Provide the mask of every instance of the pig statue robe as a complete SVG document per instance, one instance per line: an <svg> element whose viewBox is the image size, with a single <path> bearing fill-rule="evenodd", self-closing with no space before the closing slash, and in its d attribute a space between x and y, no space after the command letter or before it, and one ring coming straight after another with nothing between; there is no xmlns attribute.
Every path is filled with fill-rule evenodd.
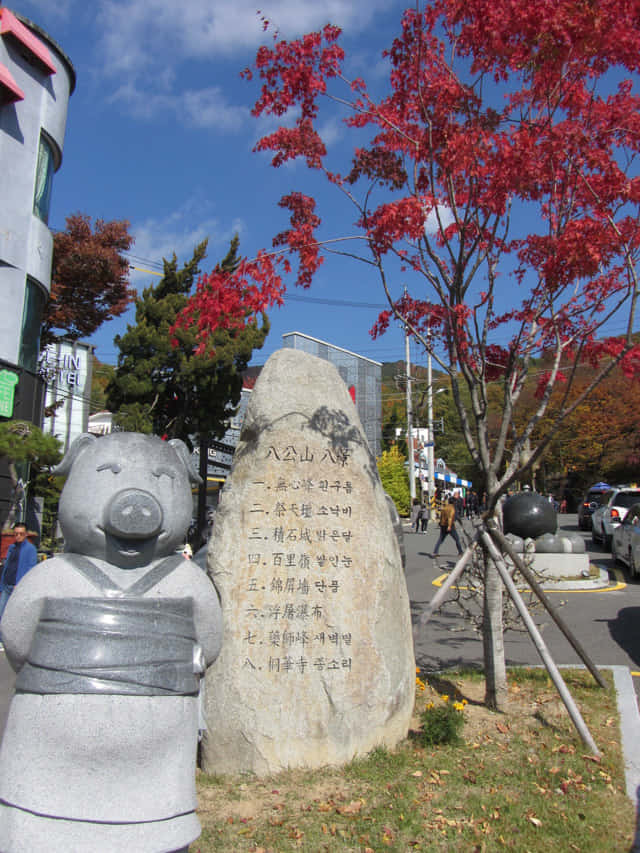
<svg viewBox="0 0 640 853"><path fill-rule="evenodd" d="M176 552L182 544L192 515L191 484L198 479L184 443L131 433L116 433L100 438L84 435L75 441L58 469L68 476L60 499L59 519L65 538L65 553L40 563L16 586L0 625L7 656L16 673L16 686L0 751L0 852L5 853L108 853L150 853L183 850L201 833L196 813L195 768L199 722L199 686L206 667L216 658L221 648L222 620L218 596L206 573Z"/></svg>

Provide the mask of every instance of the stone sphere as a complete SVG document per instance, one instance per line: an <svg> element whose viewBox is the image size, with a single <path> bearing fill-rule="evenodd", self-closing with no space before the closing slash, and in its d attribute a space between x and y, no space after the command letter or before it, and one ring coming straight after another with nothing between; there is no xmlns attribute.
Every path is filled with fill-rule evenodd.
<svg viewBox="0 0 640 853"><path fill-rule="evenodd" d="M535 552L541 554L552 554L565 552L567 549L563 547L560 537L550 533L546 533L535 540Z"/></svg>
<svg viewBox="0 0 640 853"><path fill-rule="evenodd" d="M521 537L512 535L513 534L507 534L506 537L510 543L513 549L517 553L523 553L525 549L523 540Z"/></svg>
<svg viewBox="0 0 640 853"><path fill-rule="evenodd" d="M563 537L571 543L571 553L576 554L586 553L586 548L585 541L582 536L576 533L564 533Z"/></svg>
<svg viewBox="0 0 640 853"><path fill-rule="evenodd" d="M541 495L531 492L520 492L507 499L503 505L503 525L505 533L511 533L524 538L536 539L546 533L554 534L557 529L557 516L552 504Z"/></svg>

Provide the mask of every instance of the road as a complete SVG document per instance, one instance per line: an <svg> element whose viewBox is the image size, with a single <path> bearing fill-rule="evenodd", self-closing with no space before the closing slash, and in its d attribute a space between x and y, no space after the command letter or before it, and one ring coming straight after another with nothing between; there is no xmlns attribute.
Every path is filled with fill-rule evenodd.
<svg viewBox="0 0 640 853"><path fill-rule="evenodd" d="M625 570L614 565L611 555L590 541L590 533L583 533L592 562L609 572L611 582L607 590L552 591L549 596L563 619L596 665L622 665L640 674L640 584L629 580ZM417 665L426 671L466 664L482 665L482 644L480 636L461 615L455 604L446 603L425 627L416 627L414 637ZM440 552L440 569L430 556L437 538L438 526L431 521L427 534L416 534L405 528L405 545L407 553L406 575L414 627L437 588L434 584L447 568L455 564L455 546L451 540L446 540ZM557 665L580 663L580 659L545 610L537 607L533 615ZM508 631L505 636L505 651L508 665L540 664L540 658L528 634L520 631ZM561 530L579 532L576 515L563 515L558 517ZM634 681L638 693L640 680L637 676Z"/></svg>
<svg viewBox="0 0 640 853"><path fill-rule="evenodd" d="M634 677L637 694L640 686L640 582L630 582L624 571L614 566L611 556L590 542L590 534L583 533L589 550L591 561L609 571L612 582L607 590L550 592L554 604L559 605L561 615L596 665L623 665L639 675ZM453 604L446 603L426 626L415 628L414 639L417 665L425 672L460 665L482 665L482 638L465 620ZM446 568L455 564L455 548L451 539L447 539L440 552L440 569L430 555L436 542L438 529L433 521L425 534L416 534L405 528L405 544L407 555L406 576L413 622L416 627L421 614L437 589L436 583ZM578 664L580 659L545 611L538 607L534 615L556 664ZM508 665L540 664L539 656L527 633L510 631L505 634L505 648ZM0 652L0 731L3 730L14 681L12 672L4 654ZM559 516L560 528L577 533L577 517L573 515Z"/></svg>

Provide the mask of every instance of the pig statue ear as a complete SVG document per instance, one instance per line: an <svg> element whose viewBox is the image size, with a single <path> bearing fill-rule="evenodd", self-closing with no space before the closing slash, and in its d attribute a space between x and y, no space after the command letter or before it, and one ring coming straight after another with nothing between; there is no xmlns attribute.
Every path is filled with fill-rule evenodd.
<svg viewBox="0 0 640 853"><path fill-rule="evenodd" d="M68 475L77 458L89 447L97 441L97 437L91 434L83 433L75 439L61 461L51 472L55 475Z"/></svg>
<svg viewBox="0 0 640 853"><path fill-rule="evenodd" d="M201 484L202 480L197 471L194 465L192 457L183 441L179 439L171 439L168 443L175 451L184 465L188 473L190 482L193 483Z"/></svg>

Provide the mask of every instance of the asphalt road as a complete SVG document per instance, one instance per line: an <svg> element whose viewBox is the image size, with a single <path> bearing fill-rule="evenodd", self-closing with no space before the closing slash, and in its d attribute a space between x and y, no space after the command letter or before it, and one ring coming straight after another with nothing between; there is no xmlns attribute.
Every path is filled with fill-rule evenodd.
<svg viewBox="0 0 640 853"><path fill-rule="evenodd" d="M626 569L616 566L610 554L591 542L589 533L583 533L592 562L609 572L610 584L606 589L549 591L549 596L560 615L596 666L622 665L640 674L640 583L629 580ZM405 527L405 545L407 553L406 577L411 604L417 665L426 672L458 665L482 665L482 643L480 635L461 615L457 606L448 599L425 627L419 626L420 616L436 590L438 581L446 570L455 564L455 545L449 538L440 550L439 567L430 555L437 539L437 524L430 522L427 534L415 534ZM539 606L532 612L556 665L581 663L580 658L544 609ZM508 665L540 664L541 660L527 632L509 630L505 635L505 651ZM561 515L558 526L567 531L578 532L576 515ZM635 677L636 693L640 687L640 677Z"/></svg>
<svg viewBox="0 0 640 853"><path fill-rule="evenodd" d="M625 571L614 566L611 556L590 542L590 534L584 533L592 561L610 572L611 584L604 590L550 592L550 596L565 621L596 666L622 665L639 674L633 678L637 694L640 685L640 582L630 582ZM462 616L456 606L448 600L424 628L418 625L420 616L436 591L438 581L446 570L455 564L455 546L449 538L440 551L439 565L430 557L437 538L437 525L431 521L426 534L416 534L405 528L405 544L407 555L406 578L411 605L417 665L424 671L433 671L459 665L482 665L482 638ZM536 608L534 617L557 665L580 663L580 659L543 608ZM505 648L508 665L540 664L539 656L528 634L521 631L508 631L505 636ZM13 688L14 676L4 654L0 651L0 732L3 728ZM559 516L560 528L577 532L577 517L573 515Z"/></svg>

